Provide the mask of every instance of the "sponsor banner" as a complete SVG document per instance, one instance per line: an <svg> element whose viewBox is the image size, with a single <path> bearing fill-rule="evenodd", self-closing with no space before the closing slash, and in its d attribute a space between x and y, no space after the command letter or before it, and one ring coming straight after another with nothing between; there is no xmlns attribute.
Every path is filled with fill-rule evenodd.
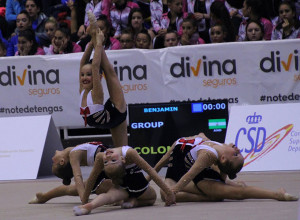
<svg viewBox="0 0 300 220"><path fill-rule="evenodd" d="M259 42L238 42L232 43L199 45L151 50L129 50L107 51L108 56L119 78L128 104L143 103L157 103L162 102L213 99L228 99L230 105L289 103L300 102L300 80L298 47L300 40L283 40L281 41ZM9 57L0 58L0 117L25 116L51 114L57 127L83 127L84 123L79 114L79 75L79 63L83 53L47 56ZM105 99L109 97L104 76L103 83Z"/></svg>
<svg viewBox="0 0 300 220"><path fill-rule="evenodd" d="M291 103L287 104L254 105L242 106L232 106L230 112L229 121L225 143L234 143L240 150L245 159L245 163L242 171L260 171L283 170L300 170L300 164L299 158L300 154L300 118L298 117L300 110L300 103Z"/></svg>

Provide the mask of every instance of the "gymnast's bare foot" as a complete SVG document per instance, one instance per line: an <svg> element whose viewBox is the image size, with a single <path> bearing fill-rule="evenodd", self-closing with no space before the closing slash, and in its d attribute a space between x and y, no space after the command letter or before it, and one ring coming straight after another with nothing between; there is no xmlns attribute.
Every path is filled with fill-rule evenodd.
<svg viewBox="0 0 300 220"><path fill-rule="evenodd" d="M128 209L133 208L137 206L137 199L135 198L131 198L127 200L122 203L121 207L125 209Z"/></svg>
<svg viewBox="0 0 300 220"><path fill-rule="evenodd" d="M83 215L87 215L90 214L90 213L92 209L91 204L86 204L82 206L75 206L73 209L73 211L74 215L79 216Z"/></svg>
<svg viewBox="0 0 300 220"><path fill-rule="evenodd" d="M43 194L44 193L40 192L35 194L37 195L27 203L32 204L43 204L48 201L43 198Z"/></svg>
<svg viewBox="0 0 300 220"><path fill-rule="evenodd" d="M281 188L280 188L277 193L278 193L278 201L298 201L299 197L298 196L294 196L286 192L285 189Z"/></svg>

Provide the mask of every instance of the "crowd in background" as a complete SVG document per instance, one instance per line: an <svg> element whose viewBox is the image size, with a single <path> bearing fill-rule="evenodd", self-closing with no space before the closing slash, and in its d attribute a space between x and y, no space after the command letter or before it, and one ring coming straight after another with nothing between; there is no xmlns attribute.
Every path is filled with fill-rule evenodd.
<svg viewBox="0 0 300 220"><path fill-rule="evenodd" d="M290 39L300 38L300 0L173 0L48 0L0 0L0 56L48 55L81 52L85 50L91 39L89 32L89 23L87 12L92 11L96 16L98 25L105 35L104 50L112 50L136 48L145 49L156 49L174 46L180 46L200 44L221 43L240 41L256 41Z"/></svg>

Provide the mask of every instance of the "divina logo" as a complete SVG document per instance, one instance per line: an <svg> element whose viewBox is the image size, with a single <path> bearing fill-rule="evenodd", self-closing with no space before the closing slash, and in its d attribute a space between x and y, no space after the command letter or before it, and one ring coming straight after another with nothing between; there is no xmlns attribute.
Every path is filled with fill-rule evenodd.
<svg viewBox="0 0 300 220"><path fill-rule="evenodd" d="M51 69L46 71L40 70L31 70L31 65L27 65L27 69L24 69L22 74L17 74L16 71L16 67L14 66L7 66L7 70L5 71L0 72L0 84L3 86L21 85L22 86L24 85L26 81L31 85L37 85L38 83L47 84L45 83L54 84L59 84L59 70L57 69Z"/></svg>
<svg viewBox="0 0 300 220"><path fill-rule="evenodd" d="M292 70L293 67L297 72L299 69L299 63L298 50L294 50L294 53L290 53L285 61L280 56L280 51L275 51L277 52L271 51L270 56L271 57L264 57L260 62L260 69L264 72L268 73L269 72L274 72L276 71L281 72L282 68L286 71ZM294 61L294 65L292 65L292 61Z"/></svg>
<svg viewBox="0 0 300 220"><path fill-rule="evenodd" d="M202 59L197 60L196 66L192 66L190 62L190 57L181 57L181 61L179 62L173 63L170 68L170 72L172 76L176 78L185 77L191 77L191 74L197 77L201 71L202 73L203 71L204 76L212 76L215 74L222 75L223 73L227 75L237 74L236 73L236 60L234 59L227 59L223 61L215 60L207 60L207 56L203 56Z"/></svg>
<svg viewBox="0 0 300 220"><path fill-rule="evenodd" d="M133 67L127 65L123 66L116 66L118 65L117 61L114 61L114 69L119 78L120 82L121 80L122 82L125 77L125 74L127 74L127 77L130 81L133 78L137 80L143 80L143 79L147 80L147 66L145 65L137 65Z"/></svg>

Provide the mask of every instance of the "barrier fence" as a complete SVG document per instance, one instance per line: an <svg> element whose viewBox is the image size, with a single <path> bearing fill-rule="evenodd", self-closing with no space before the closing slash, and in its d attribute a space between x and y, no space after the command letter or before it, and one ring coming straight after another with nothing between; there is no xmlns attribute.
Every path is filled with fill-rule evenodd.
<svg viewBox="0 0 300 220"><path fill-rule="evenodd" d="M231 105L246 105L292 103L297 103L300 99L300 83L299 58L300 40L282 40L280 41L238 42L232 43L199 45L169 48L154 50L141 50L135 49L129 50L107 51L108 56L120 80L128 104L212 99L228 99ZM79 64L82 53L46 56L9 57L0 58L0 117L26 116L51 114L57 127L83 127L84 123L79 113ZM102 80L106 100L108 96L105 79Z"/></svg>

